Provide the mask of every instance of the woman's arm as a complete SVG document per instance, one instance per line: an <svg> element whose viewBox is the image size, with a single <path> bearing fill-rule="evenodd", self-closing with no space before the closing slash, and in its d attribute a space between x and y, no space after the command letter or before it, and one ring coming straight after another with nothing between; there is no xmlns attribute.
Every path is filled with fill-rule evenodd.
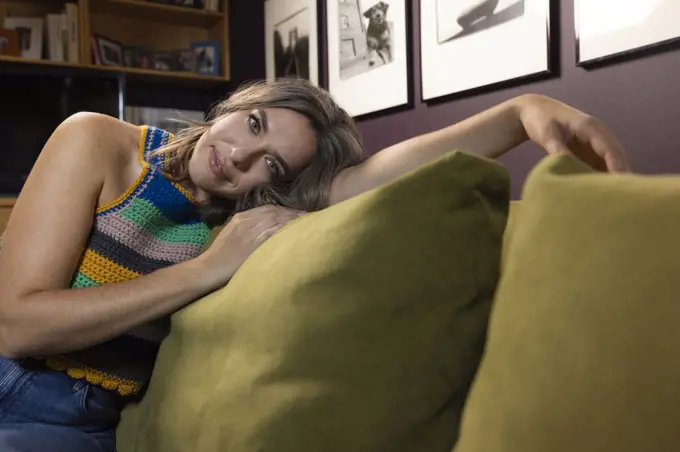
<svg viewBox="0 0 680 452"><path fill-rule="evenodd" d="M68 288L89 235L98 199L104 185L107 168L118 164L115 146L116 125L110 119L80 113L61 124L49 139L30 174L14 208L4 236L0 259L0 354L9 358L50 354L74 350L109 339L141 323L173 311L211 288L211 281L205 277L194 261L124 283L72 290Z"/></svg>
<svg viewBox="0 0 680 452"><path fill-rule="evenodd" d="M236 221L222 232L209 251L198 258L125 282L71 290L69 286L91 230L96 205L106 179L105 174L112 166L120 168L120 154L113 145L123 134L115 120L96 115L80 114L60 125L49 140L34 167L18 199L6 230L0 255L0 354L9 358L48 355L76 350L111 339L143 323L173 312L199 297L225 284L245 258L267 233L294 217L273 208L270 212L249 213L250 217Z"/></svg>
<svg viewBox="0 0 680 452"><path fill-rule="evenodd" d="M329 204L334 204L388 182L412 170L453 150L458 150L490 158L496 158L531 138L550 153L571 151L596 166L601 159L612 170L627 170L627 162L623 149L600 121L553 99L538 95L524 95L505 102L455 125L404 141L375 154L360 165L343 171L333 182Z"/></svg>

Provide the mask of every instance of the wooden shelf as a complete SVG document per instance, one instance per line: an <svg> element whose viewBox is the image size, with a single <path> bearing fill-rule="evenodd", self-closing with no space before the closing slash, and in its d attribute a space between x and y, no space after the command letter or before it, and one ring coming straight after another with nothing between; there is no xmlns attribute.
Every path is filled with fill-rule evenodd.
<svg viewBox="0 0 680 452"><path fill-rule="evenodd" d="M124 73L135 79L143 79L147 80L156 79L160 79L170 81L174 80L179 82L183 81L192 82L218 84L226 83L229 81L222 77L191 73L163 71L126 67L76 64L67 62L57 62L46 60L25 59L25 58L0 55L0 63L10 63L68 68L79 69L84 69Z"/></svg>
<svg viewBox="0 0 680 452"><path fill-rule="evenodd" d="M113 15L117 16L143 19L150 22L162 22L177 25L182 25L206 28L211 28L224 20L224 14L220 12L211 11L200 9L155 3L143 0L91 0L90 8L93 13Z"/></svg>
<svg viewBox="0 0 680 452"><path fill-rule="evenodd" d="M0 197L0 207L12 207L15 205L17 197Z"/></svg>

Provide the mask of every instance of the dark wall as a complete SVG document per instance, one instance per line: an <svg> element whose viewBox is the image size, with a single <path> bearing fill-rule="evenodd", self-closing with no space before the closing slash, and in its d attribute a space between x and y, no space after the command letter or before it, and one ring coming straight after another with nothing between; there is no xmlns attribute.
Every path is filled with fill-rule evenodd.
<svg viewBox="0 0 680 452"><path fill-rule="evenodd" d="M607 123L628 150L636 171L644 173L678 172L680 168L680 50L671 50L605 66L598 69L587 70L575 66L574 23L573 0L561 0L558 10L553 10L559 20L559 26L553 32L553 39L558 39L559 50L556 64L560 73L549 79L429 106L420 102L419 13L419 0L412 0L413 22L413 53L414 109L360 121L359 126L370 154L397 142L458 122L476 113L517 95L532 92L545 94L564 101L577 108L599 117ZM513 180L513 195L518 198L523 179L544 153L533 144L525 144L503 157L502 162L510 169ZM243 52L243 57L249 60L249 77L264 77L264 40L260 39L255 46ZM263 14L249 20L251 27L256 27L261 39L264 35ZM248 2L253 10L260 8L263 1L243 0L234 3ZM322 81L325 73L324 57L322 61ZM240 60L234 59L234 64L245 64ZM259 59L257 66L251 59Z"/></svg>

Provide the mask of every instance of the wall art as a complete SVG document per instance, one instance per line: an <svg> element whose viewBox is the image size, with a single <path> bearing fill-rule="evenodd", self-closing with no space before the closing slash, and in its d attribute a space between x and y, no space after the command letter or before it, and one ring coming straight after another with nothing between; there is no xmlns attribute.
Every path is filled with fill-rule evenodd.
<svg viewBox="0 0 680 452"><path fill-rule="evenodd" d="M421 0L421 75L423 100L454 94L540 74L550 74L550 0Z"/></svg>

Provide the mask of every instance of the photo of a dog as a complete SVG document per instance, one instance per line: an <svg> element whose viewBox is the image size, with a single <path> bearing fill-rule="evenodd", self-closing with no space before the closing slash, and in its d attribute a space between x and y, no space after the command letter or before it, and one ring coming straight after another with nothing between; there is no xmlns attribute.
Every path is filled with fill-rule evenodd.
<svg viewBox="0 0 680 452"><path fill-rule="evenodd" d="M390 5L383 1L373 6L363 14L368 20L367 35L367 46L369 50L369 65L372 66L375 64L374 55L378 54L383 64L387 64L392 61L391 46L391 32L389 24L387 21L387 13Z"/></svg>
<svg viewBox="0 0 680 452"><path fill-rule="evenodd" d="M393 24L389 19L390 0L338 0L338 23L340 34L340 73L341 79L348 79L389 64L393 62Z"/></svg>

